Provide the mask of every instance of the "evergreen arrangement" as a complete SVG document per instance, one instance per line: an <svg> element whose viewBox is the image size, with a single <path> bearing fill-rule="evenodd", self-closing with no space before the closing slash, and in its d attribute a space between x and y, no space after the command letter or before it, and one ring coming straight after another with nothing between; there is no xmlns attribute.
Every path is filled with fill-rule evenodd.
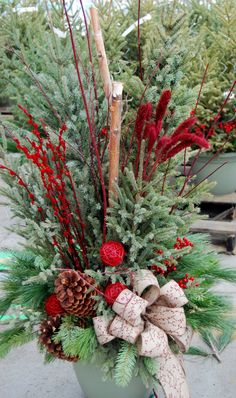
<svg viewBox="0 0 236 398"><path fill-rule="evenodd" d="M35 102L30 104L25 96L19 108L23 127L3 126L22 156L12 157L7 153L5 134L2 138L0 172L5 184L0 193L10 200L14 216L23 221L14 228L26 241L23 252L13 252L9 272L1 284L4 295L0 300L0 314L4 315L14 304L20 313L10 328L0 333L0 357L6 355L10 349L36 338L47 362L57 358L74 362L79 361L92 362L103 368L105 376L124 388L136 376L140 377L145 385L151 389L161 384L168 398L174 396L189 397L187 386L179 354L188 351L193 331L197 333L205 340L213 337L215 332L220 333L221 339L229 339L234 329L230 303L225 297L215 294L212 288L218 280L236 281L235 270L220 267L219 261L206 236L189 232L191 223L198 217L198 206L209 187L205 180L195 186L190 173L181 174L181 165L186 166L189 155L210 148L208 137L197 129L196 107L182 119L172 98L172 90L181 85L178 81L172 86L169 78L158 83L158 72L150 78L148 71L140 75L143 60L138 57L136 82L141 96L129 94L129 78L125 83L124 90L132 104L122 112L123 83L111 80L96 8L91 9L91 23L94 33L94 41L88 28L89 21L84 13L85 35L73 25L66 6L63 0L65 38L54 38L58 57L52 66L48 59L56 54L45 49L47 70L55 68L48 83L43 71L29 71L41 94L40 108L35 93ZM124 61L121 76L129 76L130 70ZM174 384L166 379L166 372L173 372ZM196 347L189 352L202 354ZM222 104L221 113L228 102L228 98ZM98 63L95 57L95 47L98 54ZM71 56L65 56L65 47ZM62 92L65 96L60 104Z"/></svg>

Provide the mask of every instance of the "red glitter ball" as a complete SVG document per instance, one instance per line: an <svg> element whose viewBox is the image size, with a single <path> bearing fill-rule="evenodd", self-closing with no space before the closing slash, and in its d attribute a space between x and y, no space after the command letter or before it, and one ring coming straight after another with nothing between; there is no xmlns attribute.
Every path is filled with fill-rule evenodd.
<svg viewBox="0 0 236 398"><path fill-rule="evenodd" d="M123 246L120 242L112 241L108 241L101 246L100 253L100 257L103 263L107 265L108 266L114 267L120 265L123 261L125 255L125 251Z"/></svg>
<svg viewBox="0 0 236 398"><path fill-rule="evenodd" d="M57 298L56 294L52 294L46 299L45 304L45 310L49 316L56 316L65 313L65 311L62 307L58 299Z"/></svg>
<svg viewBox="0 0 236 398"><path fill-rule="evenodd" d="M123 290L127 289L127 286L126 286L119 282L116 282L116 283L108 285L105 290L105 299L108 304L113 305L113 304L119 295Z"/></svg>

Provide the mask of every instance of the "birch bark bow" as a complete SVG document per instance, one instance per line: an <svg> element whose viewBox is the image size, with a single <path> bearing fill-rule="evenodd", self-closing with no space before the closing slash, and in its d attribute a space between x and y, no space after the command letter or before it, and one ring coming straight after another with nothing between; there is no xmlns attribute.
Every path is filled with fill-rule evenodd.
<svg viewBox="0 0 236 398"><path fill-rule="evenodd" d="M177 344L183 353L188 349L192 336L192 330L186 324L186 319L183 307L188 301L183 291L176 282L172 280L160 288L155 276L148 270L141 270L136 273L133 286L133 291L126 289L121 292L114 303L112 308L116 315L110 320L104 317L95 317L93 320L95 330L99 343L103 345L116 338L122 339L137 345L139 356L144 356L157 358L159 369L157 377L162 385L167 398L189 398L189 393L184 370L181 362L178 357L174 355L170 349L168 342L169 335Z"/></svg>

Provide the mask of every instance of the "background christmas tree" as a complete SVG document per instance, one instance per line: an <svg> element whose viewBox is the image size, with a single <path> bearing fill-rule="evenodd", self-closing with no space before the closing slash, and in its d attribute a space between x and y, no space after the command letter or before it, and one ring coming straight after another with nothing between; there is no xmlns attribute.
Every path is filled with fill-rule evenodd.
<svg viewBox="0 0 236 398"><path fill-rule="evenodd" d="M200 80L205 68L207 64L209 64L206 87L201 98L198 115L203 123L215 116L219 108L222 104L231 86L235 79L235 65L236 61L235 48L235 29L236 13L235 2L231 0L220 0L213 3L207 1L202 5L193 0L189 16L191 27L191 34L193 38L193 44L195 48L193 51L194 55L192 63L187 65L186 71L189 76L189 82L195 84ZM231 99L227 104L224 110L225 119L229 120L234 117L234 94Z"/></svg>

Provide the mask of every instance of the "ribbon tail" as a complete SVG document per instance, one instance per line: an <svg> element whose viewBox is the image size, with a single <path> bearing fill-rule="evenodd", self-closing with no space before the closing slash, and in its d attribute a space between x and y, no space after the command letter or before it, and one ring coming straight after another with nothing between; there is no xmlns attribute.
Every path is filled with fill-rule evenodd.
<svg viewBox="0 0 236 398"><path fill-rule="evenodd" d="M190 396L185 374L185 372L179 359L169 350L167 356L163 356L158 358L159 368L157 376L160 383L164 391L166 398L190 398Z"/></svg>

